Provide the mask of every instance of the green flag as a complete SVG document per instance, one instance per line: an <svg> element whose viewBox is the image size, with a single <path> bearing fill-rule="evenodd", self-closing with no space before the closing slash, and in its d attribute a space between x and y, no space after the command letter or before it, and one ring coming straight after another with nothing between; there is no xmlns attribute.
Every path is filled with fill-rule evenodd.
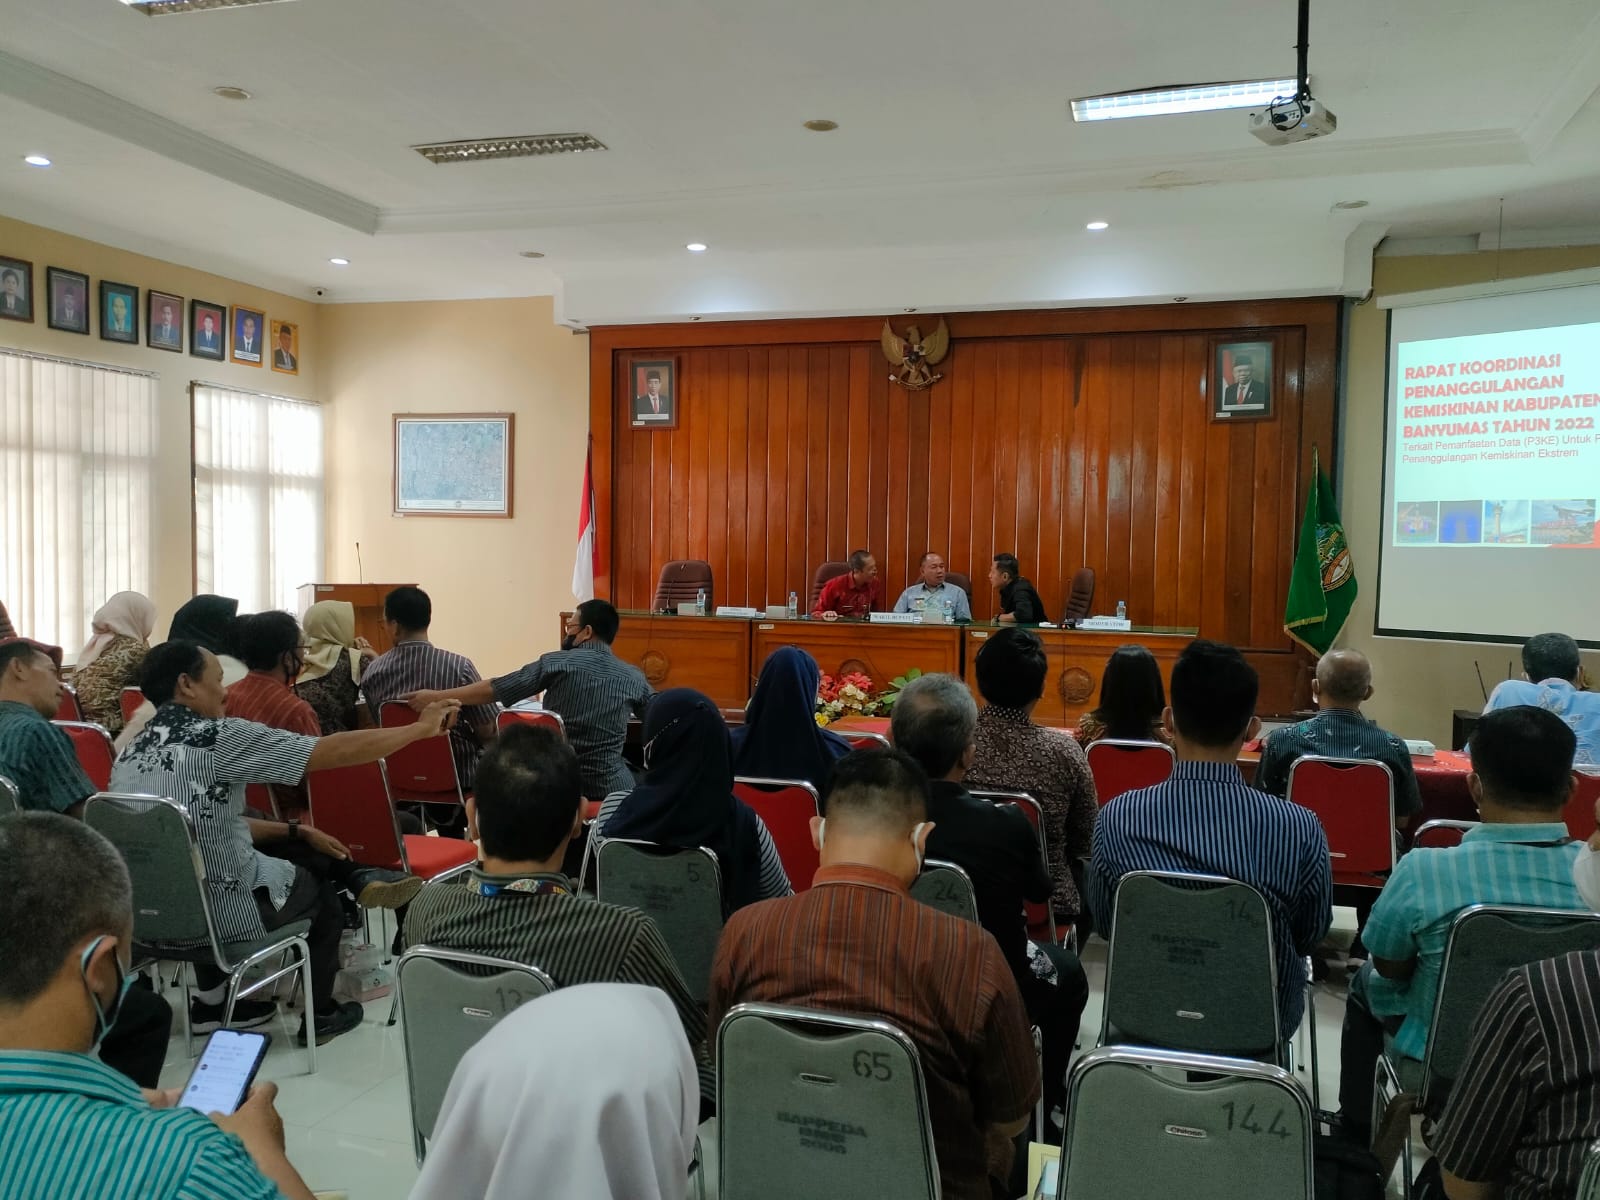
<svg viewBox="0 0 1600 1200"><path fill-rule="evenodd" d="M1283 627L1292 639L1320 655L1330 648L1344 625L1358 592L1353 561L1329 481L1313 451L1313 477L1291 574Z"/></svg>

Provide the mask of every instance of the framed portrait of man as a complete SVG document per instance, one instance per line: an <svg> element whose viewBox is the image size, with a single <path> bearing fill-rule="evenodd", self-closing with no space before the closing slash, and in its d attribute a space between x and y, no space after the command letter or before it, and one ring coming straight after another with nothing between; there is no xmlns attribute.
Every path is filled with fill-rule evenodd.
<svg viewBox="0 0 1600 1200"><path fill-rule="evenodd" d="M226 307L196 299L191 301L190 314L190 352L192 356L223 362L226 356Z"/></svg>
<svg viewBox="0 0 1600 1200"><path fill-rule="evenodd" d="M676 357L632 359L623 377L628 391L630 419L630 427L636 429L675 429L678 425L678 396L676 388Z"/></svg>
<svg viewBox="0 0 1600 1200"><path fill-rule="evenodd" d="M267 333L265 313L235 305L232 310L231 333L232 337L231 358L232 362L260 367L265 356L264 346Z"/></svg>
<svg viewBox="0 0 1600 1200"><path fill-rule="evenodd" d="M137 345L139 341L139 289L135 286L103 280L99 284L100 336L103 340Z"/></svg>
<svg viewBox="0 0 1600 1200"><path fill-rule="evenodd" d="M47 320L49 328L85 335L89 333L88 289L89 277L82 273L52 266L47 268L48 315Z"/></svg>
<svg viewBox="0 0 1600 1200"><path fill-rule="evenodd" d="M1273 390L1276 383L1273 372L1273 344L1269 341L1220 343L1215 349L1215 368L1211 395L1212 419L1233 421L1270 418L1273 414Z"/></svg>
<svg viewBox="0 0 1600 1200"><path fill-rule="evenodd" d="M34 320L33 305L33 278L31 262L7 256L0 256L0 319L30 322Z"/></svg>
<svg viewBox="0 0 1600 1200"><path fill-rule="evenodd" d="M274 319L272 326L271 357L272 355L272 370L297 376L299 363L298 325Z"/></svg>
<svg viewBox="0 0 1600 1200"><path fill-rule="evenodd" d="M147 346L179 353L183 350L183 324L184 300L181 296L149 290L147 294Z"/></svg>

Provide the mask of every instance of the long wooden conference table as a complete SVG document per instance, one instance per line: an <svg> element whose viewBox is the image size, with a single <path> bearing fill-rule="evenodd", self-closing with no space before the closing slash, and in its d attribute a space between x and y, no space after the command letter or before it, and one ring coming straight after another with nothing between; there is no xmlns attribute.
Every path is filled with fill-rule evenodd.
<svg viewBox="0 0 1600 1200"><path fill-rule="evenodd" d="M965 679L976 695L975 660L982 643L1006 626L987 624L949 625L912 625L818 620L672 615L625 611L612 651L640 668L654 688L691 687L704 692L722 708L744 708L764 661L778 648L792 644L810 652L826 675L860 672L870 677L879 691L912 669L954 674ZM1136 642L1152 651L1168 684L1173 664L1196 630L1136 627L1129 633L1030 627L1042 639L1051 666L1044 698L1035 713L1041 725L1068 725L1093 706L1106 661L1119 646Z"/></svg>

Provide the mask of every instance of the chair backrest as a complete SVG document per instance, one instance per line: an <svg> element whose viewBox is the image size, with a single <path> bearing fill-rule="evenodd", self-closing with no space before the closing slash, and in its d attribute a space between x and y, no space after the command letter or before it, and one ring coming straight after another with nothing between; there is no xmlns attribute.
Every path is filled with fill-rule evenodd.
<svg viewBox="0 0 1600 1200"><path fill-rule="evenodd" d="M1412 838L1412 848L1448 848L1460 845L1466 832L1477 826L1480 822L1445 819L1436 819L1425 822L1418 828Z"/></svg>
<svg viewBox="0 0 1600 1200"><path fill-rule="evenodd" d="M56 715L54 719L61 722L80 722L84 719L74 686L67 684L63 684L61 697Z"/></svg>
<svg viewBox="0 0 1600 1200"><path fill-rule="evenodd" d="M875 1200L937 1200L941 1192L926 1089L917 1048L903 1031L883 1020L774 1005L740 1004L729 1011L718 1030L716 1059L721 1195L727 1197L871 1197Z"/></svg>
<svg viewBox="0 0 1600 1200"><path fill-rule="evenodd" d="M536 967L499 958L424 945L410 948L400 959L397 970L398 997L403 1019L403 1044L414 1133L419 1140L431 1137L450 1081L463 1056L505 1016L527 1002L556 990L556 985L548 974Z"/></svg>
<svg viewBox="0 0 1600 1200"><path fill-rule="evenodd" d="M970 576L959 573L946 571L945 582L959 588L966 594L970 607L973 597L973 583Z"/></svg>
<svg viewBox="0 0 1600 1200"><path fill-rule="evenodd" d="M13 781L4 776L0 776L0 817L21 811L20 793Z"/></svg>
<svg viewBox="0 0 1600 1200"><path fill-rule="evenodd" d="M822 563L815 571L812 583L808 612L814 609L824 587L833 579L848 572L850 568L847 562L830 561Z"/></svg>
<svg viewBox="0 0 1600 1200"><path fill-rule="evenodd" d="M388 786L385 766L382 760L361 765L329 768L307 773L306 790L313 825L342 843L349 849L352 861L364 865L389 868L404 868L405 851Z"/></svg>
<svg viewBox="0 0 1600 1200"><path fill-rule="evenodd" d="M1577 779L1577 786L1563 813L1563 818L1572 837L1585 842L1596 832L1596 807L1600 802L1600 766L1579 765L1574 768Z"/></svg>
<svg viewBox="0 0 1600 1200"><path fill-rule="evenodd" d="M1315 813L1326 835L1335 884L1381 886L1385 873L1392 871L1396 861L1394 826L1394 781L1388 765L1377 761L1308 755L1293 761L1289 771L1286 799Z"/></svg>
<svg viewBox="0 0 1600 1200"><path fill-rule="evenodd" d="M1071 582L1068 599L1062 621L1078 620L1091 615L1096 581L1095 571L1091 568L1083 567L1074 572Z"/></svg>
<svg viewBox="0 0 1600 1200"><path fill-rule="evenodd" d="M700 590L705 589L707 613L714 611L714 575L709 563L702 560L674 560L666 564L661 570L652 606L654 610L676 611L679 603L696 601Z"/></svg>
<svg viewBox="0 0 1600 1200"><path fill-rule="evenodd" d="M1461 911L1453 920L1446 947L1425 1056L1421 1102L1426 1110L1438 1112L1464 1060L1472 1025L1488 996L1507 971L1536 961L1563 956L1574 951L1600 949L1600 914L1507 906L1473 905Z"/></svg>
<svg viewBox="0 0 1600 1200"><path fill-rule="evenodd" d="M1314 1193L1314 1118L1309 1098L1291 1073L1275 1065L1229 1058L1118 1047L1094 1050L1076 1061L1068 1078L1067 1125L1063 1146L1058 1200L1103 1200L1108 1197L1181 1196L1188 1200L1311 1200Z"/></svg>
<svg viewBox="0 0 1600 1200"><path fill-rule="evenodd" d="M798 893L809 889L821 861L812 839L810 819L821 814L820 800L816 789L806 781L751 777L735 777L734 794L754 811L766 826L794 891Z"/></svg>
<svg viewBox="0 0 1600 1200"><path fill-rule="evenodd" d="M680 848L629 839L607 838L597 853L596 896L601 900L640 910L654 921L672 953L692 997L703 1005L708 997L712 963L725 919L720 871L716 854L706 847Z"/></svg>
<svg viewBox="0 0 1600 1200"><path fill-rule="evenodd" d="M1575 1200L1600 1200L1600 1142L1594 1142L1586 1151L1578 1184Z"/></svg>
<svg viewBox="0 0 1600 1200"><path fill-rule="evenodd" d="M112 770L116 755L113 741L108 731L100 724L75 720L57 720L52 722L68 735L79 764L95 788L101 791L109 790Z"/></svg>
<svg viewBox="0 0 1600 1200"><path fill-rule="evenodd" d="M1116 739L1105 739L1089 744L1086 755L1095 782L1098 801L1102 806L1126 792L1162 783L1170 777L1176 762L1172 748L1160 742Z"/></svg>
<svg viewBox="0 0 1600 1200"><path fill-rule="evenodd" d="M971 791L973 797L997 804L1013 806L1021 811L1032 827L1038 843L1040 855L1048 876L1050 863L1046 830L1041 805L1032 795L1021 792L993 791ZM1053 907L1048 900L1042 902L1025 902L1024 908L1030 930L1046 929L1052 942L1056 936Z"/></svg>
<svg viewBox="0 0 1600 1200"><path fill-rule="evenodd" d="M909 890L912 898L948 914L977 923L979 918L974 886L968 873L958 864L929 858Z"/></svg>
<svg viewBox="0 0 1600 1200"><path fill-rule="evenodd" d="M564 719L557 713L547 710L505 709L500 712L497 718L497 729L501 731L518 724L549 728L564 737L565 733Z"/></svg>
<svg viewBox="0 0 1600 1200"><path fill-rule="evenodd" d="M839 735L849 742L853 749L886 749L891 747L890 739L886 736L878 733L863 731L850 731L838 730Z"/></svg>
<svg viewBox="0 0 1600 1200"><path fill-rule="evenodd" d="M1111 944L1107 960L1102 1040L1246 1058L1276 1058L1280 1040L1272 921L1265 897L1254 887L1225 877L1135 871L1122 878L1114 894Z"/></svg>
<svg viewBox="0 0 1600 1200"><path fill-rule="evenodd" d="M442 733L437 736L413 743L388 756L389 780L393 795L399 800L413 802L464 803L464 797L457 773L448 733ZM418 714L402 701L387 701L380 705L379 722L382 728L402 727L416 722Z"/></svg>
<svg viewBox="0 0 1600 1200"><path fill-rule="evenodd" d="M121 713L124 723L131 721L139 708L143 705L145 698L141 688L134 686L127 686L121 689L119 701Z"/></svg>

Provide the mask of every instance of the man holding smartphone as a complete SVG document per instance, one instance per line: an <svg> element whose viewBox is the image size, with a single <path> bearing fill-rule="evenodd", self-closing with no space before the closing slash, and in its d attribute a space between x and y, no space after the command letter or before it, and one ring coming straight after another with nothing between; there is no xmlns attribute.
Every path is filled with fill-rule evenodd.
<svg viewBox="0 0 1600 1200"><path fill-rule="evenodd" d="M233 1115L213 1117L175 1104L178 1094L143 1091L92 1056L116 1016L131 980L132 902L130 877L119 854L104 837L77 821L54 813L26 812L0 818L0 981L0 1175L8 1195L72 1196L77 1200L225 1195L234 1200L312 1200L313 1193L286 1157L282 1122L273 1105L275 1086L258 1085Z"/></svg>

